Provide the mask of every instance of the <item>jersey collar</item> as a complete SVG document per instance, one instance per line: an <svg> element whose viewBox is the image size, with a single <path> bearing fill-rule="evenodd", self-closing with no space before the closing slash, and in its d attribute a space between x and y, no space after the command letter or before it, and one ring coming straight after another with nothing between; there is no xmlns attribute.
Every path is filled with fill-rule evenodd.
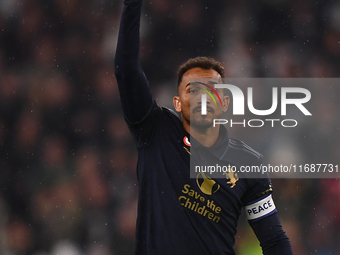
<svg viewBox="0 0 340 255"><path fill-rule="evenodd" d="M191 136L190 137L191 149L196 150L207 150L213 155L221 161L224 157L228 149L229 145L229 139L228 132L226 127L222 125L220 125L219 136L220 141L219 141L212 146L211 147L207 147L198 142L196 139Z"/></svg>

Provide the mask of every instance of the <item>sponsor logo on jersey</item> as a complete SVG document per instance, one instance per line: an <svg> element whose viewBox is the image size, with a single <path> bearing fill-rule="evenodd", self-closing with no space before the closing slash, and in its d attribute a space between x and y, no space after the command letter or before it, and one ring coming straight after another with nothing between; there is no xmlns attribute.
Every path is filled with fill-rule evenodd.
<svg viewBox="0 0 340 255"><path fill-rule="evenodd" d="M217 192L220 188L220 186L216 181L212 179L204 173L202 172L201 172L197 175L196 180L197 184L199 188L204 194L208 195L212 195L212 194Z"/></svg>

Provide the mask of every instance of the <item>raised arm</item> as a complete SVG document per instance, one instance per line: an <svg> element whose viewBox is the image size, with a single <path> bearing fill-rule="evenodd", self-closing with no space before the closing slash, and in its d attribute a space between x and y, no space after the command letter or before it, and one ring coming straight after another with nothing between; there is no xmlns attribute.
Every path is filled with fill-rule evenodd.
<svg viewBox="0 0 340 255"><path fill-rule="evenodd" d="M140 34L139 30L142 4L143 0L125 0L123 12L121 19L118 42L115 59L115 72L120 94L122 104L125 117L131 124L136 123L142 120L150 110L153 100L149 89L149 85L140 65L139 60Z"/></svg>

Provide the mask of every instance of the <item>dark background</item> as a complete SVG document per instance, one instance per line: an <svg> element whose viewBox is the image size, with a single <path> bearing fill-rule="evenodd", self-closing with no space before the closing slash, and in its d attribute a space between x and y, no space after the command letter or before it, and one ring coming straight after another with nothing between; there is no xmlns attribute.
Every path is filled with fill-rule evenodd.
<svg viewBox="0 0 340 255"><path fill-rule="evenodd" d="M66 0L0 0L0 254L118 255L133 254L133 248L137 200L136 153L133 142L122 116L113 65L122 1ZM141 63L150 82L152 91L159 104L171 106L171 98L176 92L176 72L179 65L190 57L205 55L214 57L224 64L227 77L274 77L278 78L311 77L323 78L338 77L340 66L340 1L268 0L264 1L242 0L237 1L211 0L156 0L144 2L142 20ZM274 197L284 228L291 239L295 255L315 254L320 255L340 254L340 181L335 179L273 179ZM265 138L243 129L230 130L232 136L240 138L265 155L267 162L302 158L307 163L318 157L325 163L338 163L340 154L338 101L334 100L340 93L339 87L330 92L319 87L311 92L314 101L313 121L300 125L290 133L285 133L280 129L272 129ZM237 237L236 249L239 255L261 254L254 250L259 244L242 216Z"/></svg>

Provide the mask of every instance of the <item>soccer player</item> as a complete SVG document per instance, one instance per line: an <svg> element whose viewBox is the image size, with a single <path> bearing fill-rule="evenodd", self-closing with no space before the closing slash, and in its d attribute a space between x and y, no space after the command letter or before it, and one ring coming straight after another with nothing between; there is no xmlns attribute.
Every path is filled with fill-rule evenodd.
<svg viewBox="0 0 340 255"><path fill-rule="evenodd" d="M257 179L253 178L247 179L228 173L225 179L213 179L202 172L195 178L190 178L190 161L192 149L196 148L197 153L203 152L216 159L220 163L230 164L236 167L243 165L261 165L262 155L240 141L228 137L227 129L223 126L213 127L212 120L221 116L222 112L227 110L229 100L221 89L216 90L221 99L221 104L214 105L207 100L207 115L202 115L200 97L203 87L190 82L192 78L206 78L216 82L224 76L224 70L220 63L210 58L202 57L191 59L181 66L178 73L178 96L173 97L176 111L183 115L181 119L171 110L158 106L152 97L147 80L139 63L139 48L140 40L139 31L142 0L125 0L124 5L115 60L116 76L125 118L134 138L138 151L138 162L137 171L139 186L139 197L135 247L135 254L176 255L186 254L205 255L235 254L234 247L237 222L242 209L245 208L249 222L259 240L264 254L288 255L292 254L290 242L281 226L275 206L271 196L271 187L269 178Z"/></svg>

